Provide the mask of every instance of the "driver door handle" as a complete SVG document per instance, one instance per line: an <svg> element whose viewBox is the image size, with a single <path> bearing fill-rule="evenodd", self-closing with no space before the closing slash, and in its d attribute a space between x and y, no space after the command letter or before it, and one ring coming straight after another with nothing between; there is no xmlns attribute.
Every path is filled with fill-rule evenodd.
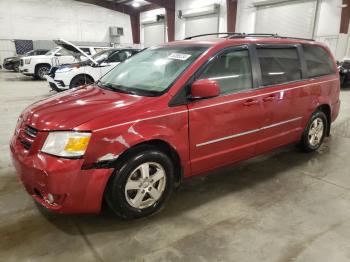
<svg viewBox="0 0 350 262"><path fill-rule="evenodd" d="M259 101L256 99L248 99L242 104L245 106L250 106L259 104Z"/></svg>

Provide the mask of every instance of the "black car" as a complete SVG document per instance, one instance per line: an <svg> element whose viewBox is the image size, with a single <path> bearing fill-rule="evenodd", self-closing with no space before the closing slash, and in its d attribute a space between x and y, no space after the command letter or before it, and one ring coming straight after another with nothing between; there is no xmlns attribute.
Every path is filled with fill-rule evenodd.
<svg viewBox="0 0 350 262"><path fill-rule="evenodd" d="M341 62L337 62L338 70L339 70L341 86L343 87L349 84L350 78L350 60L345 60Z"/></svg>
<svg viewBox="0 0 350 262"><path fill-rule="evenodd" d="M45 49L35 49L37 50L32 50L22 55L14 57L9 57L4 59L3 64L3 68L7 69L8 70L12 70L18 72L19 70L20 58L24 56L31 56L42 55L46 54L49 50Z"/></svg>

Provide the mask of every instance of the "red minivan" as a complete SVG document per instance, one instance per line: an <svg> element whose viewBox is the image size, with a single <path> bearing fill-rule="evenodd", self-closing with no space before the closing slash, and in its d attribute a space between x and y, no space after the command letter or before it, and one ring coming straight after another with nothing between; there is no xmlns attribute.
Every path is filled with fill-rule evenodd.
<svg viewBox="0 0 350 262"><path fill-rule="evenodd" d="M98 213L104 200L115 213L124 218L135 218L149 215L159 210L177 185L185 178L204 173L213 169L247 159L287 144L298 143L304 151L310 152L319 148L325 136L329 135L331 124L337 117L340 105L339 95L340 86L336 63L328 48L322 44L309 40L261 35L228 34L225 38L195 41L190 39L166 44L147 49L122 63L93 84L69 90L33 104L20 115L10 147L14 166L28 193L37 201L50 210L65 213Z"/></svg>

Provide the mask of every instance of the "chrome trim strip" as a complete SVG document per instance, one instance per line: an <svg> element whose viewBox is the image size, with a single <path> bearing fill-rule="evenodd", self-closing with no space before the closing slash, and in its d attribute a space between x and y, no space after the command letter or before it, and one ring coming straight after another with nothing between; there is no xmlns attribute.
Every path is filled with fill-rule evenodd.
<svg viewBox="0 0 350 262"><path fill-rule="evenodd" d="M298 117L296 118L291 119L284 121L280 122L266 126L265 126L259 129L262 130L263 130L275 127L281 125L295 121L302 119L302 117Z"/></svg>
<svg viewBox="0 0 350 262"><path fill-rule="evenodd" d="M236 134L220 138L201 143L196 145L196 147L198 147L206 145L213 143L219 142L225 140L234 138L250 134L255 133L260 131L260 129L254 129L256 130L252 130Z"/></svg>
<svg viewBox="0 0 350 262"><path fill-rule="evenodd" d="M296 121L302 119L302 117L297 117L292 119L291 119L273 124L266 126L262 127L258 129L251 130L240 133L235 134L228 136L223 137L207 141L202 143L196 144L196 147L199 147L214 143L230 139L235 138L246 135L259 132L267 129L282 125L288 123Z"/></svg>

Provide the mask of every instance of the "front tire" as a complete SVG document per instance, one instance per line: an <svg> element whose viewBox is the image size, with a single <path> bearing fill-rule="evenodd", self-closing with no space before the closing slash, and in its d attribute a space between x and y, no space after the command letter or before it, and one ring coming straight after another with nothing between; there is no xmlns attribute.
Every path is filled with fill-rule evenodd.
<svg viewBox="0 0 350 262"><path fill-rule="evenodd" d="M86 84L90 84L94 82L94 81L90 76L84 75L78 75L76 76L71 80L69 88L73 88L81 86Z"/></svg>
<svg viewBox="0 0 350 262"><path fill-rule="evenodd" d="M108 205L117 215L125 219L131 219L145 217L159 211L170 196L173 190L174 184L174 167L172 162L168 156L162 152L155 149L144 149L127 157L120 167L115 169L109 182L106 189L105 198Z"/></svg>
<svg viewBox="0 0 350 262"><path fill-rule="evenodd" d="M37 79L45 80L45 75L49 72L50 68L48 65L40 65L36 67L34 78Z"/></svg>
<svg viewBox="0 0 350 262"><path fill-rule="evenodd" d="M321 111L316 111L311 117L303 134L301 141L301 147L304 152L312 152L317 150L321 145L327 132L328 122L326 115Z"/></svg>

